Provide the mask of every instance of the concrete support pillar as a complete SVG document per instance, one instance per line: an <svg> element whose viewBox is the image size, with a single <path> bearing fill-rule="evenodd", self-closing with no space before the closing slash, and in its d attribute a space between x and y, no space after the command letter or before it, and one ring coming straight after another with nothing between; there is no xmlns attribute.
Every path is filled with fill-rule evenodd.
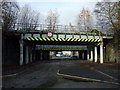
<svg viewBox="0 0 120 90"><path fill-rule="evenodd" d="M30 63L32 63L32 47L30 50Z"/></svg>
<svg viewBox="0 0 120 90"><path fill-rule="evenodd" d="M75 54L75 51L72 51L72 56L76 55Z"/></svg>
<svg viewBox="0 0 120 90"><path fill-rule="evenodd" d="M90 52L91 56L90 61L93 61L93 50L92 47Z"/></svg>
<svg viewBox="0 0 120 90"><path fill-rule="evenodd" d="M102 65L103 61L103 43L101 43L100 46L100 62Z"/></svg>
<svg viewBox="0 0 120 90"><path fill-rule="evenodd" d="M106 46L103 46L103 55L104 53L103 57L104 56L103 60L106 60Z"/></svg>
<svg viewBox="0 0 120 90"><path fill-rule="evenodd" d="M84 61L84 52L82 52L82 58Z"/></svg>
<svg viewBox="0 0 120 90"><path fill-rule="evenodd" d="M46 51L42 52L42 59L45 60L49 60L50 58L50 56L49 51Z"/></svg>
<svg viewBox="0 0 120 90"><path fill-rule="evenodd" d="M33 60L31 61L35 61L36 59L36 49L35 51L36 46L33 46L33 53L32 57L33 55Z"/></svg>
<svg viewBox="0 0 120 90"><path fill-rule="evenodd" d="M87 49L87 59L89 62L89 49Z"/></svg>
<svg viewBox="0 0 120 90"><path fill-rule="evenodd" d="M79 59L82 59L82 55L80 54L82 54L80 50L79 53Z"/></svg>
<svg viewBox="0 0 120 90"><path fill-rule="evenodd" d="M28 64L29 62L29 53L28 49L29 51L28 46L26 46L26 50L25 59L25 63Z"/></svg>
<svg viewBox="0 0 120 90"><path fill-rule="evenodd" d="M40 52L40 60L43 60L42 55L42 49Z"/></svg>
<svg viewBox="0 0 120 90"><path fill-rule="evenodd" d="M20 65L23 65L23 39L22 41L23 37L23 34L21 34L21 38L20 45Z"/></svg>
<svg viewBox="0 0 120 90"><path fill-rule="evenodd" d="M94 48L94 52L95 56L94 54L95 58L94 56L95 62L97 62L97 46L95 46Z"/></svg>

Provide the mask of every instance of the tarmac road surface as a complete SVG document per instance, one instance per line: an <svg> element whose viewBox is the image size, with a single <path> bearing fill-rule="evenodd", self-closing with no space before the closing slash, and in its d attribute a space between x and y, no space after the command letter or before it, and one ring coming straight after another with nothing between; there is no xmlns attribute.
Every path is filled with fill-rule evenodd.
<svg viewBox="0 0 120 90"><path fill-rule="evenodd" d="M14 73L11 74L11 73L7 75L3 75L2 81L3 85L2 84L3 88L119 88L119 85L114 83L120 83L118 82L119 78L118 77L119 73L118 64L112 63L106 63L102 64L89 62L84 60L50 60L52 61L48 60L50 61L40 61L30 65L25 66L24 68L19 70L19 69L14 70ZM77 75L80 76L78 74L82 75L82 77L86 77L85 76L92 78L90 77L97 79L104 80L110 82L115 82L113 83L97 82L92 81L87 82L83 80L79 81L74 80L66 79L59 75L57 75L58 70L61 70L61 73L69 74L73 75ZM11 71L12 73L12 70ZM102 77L99 77L100 76Z"/></svg>

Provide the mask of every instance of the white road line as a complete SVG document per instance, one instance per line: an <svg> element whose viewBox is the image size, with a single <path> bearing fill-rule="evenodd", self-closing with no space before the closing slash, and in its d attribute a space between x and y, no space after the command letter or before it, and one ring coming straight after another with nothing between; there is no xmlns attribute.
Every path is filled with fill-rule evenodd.
<svg viewBox="0 0 120 90"><path fill-rule="evenodd" d="M1 77L9 77L17 75L18 73L14 74L12 74L0 76Z"/></svg>
<svg viewBox="0 0 120 90"><path fill-rule="evenodd" d="M59 73L59 71L58 69L57 75L59 75L63 77L72 78L72 79L75 78L73 79L84 80L89 81L102 82L112 84L120 85L120 83L114 82L105 81L101 80L88 78L76 76L74 76L66 74Z"/></svg>
<svg viewBox="0 0 120 90"><path fill-rule="evenodd" d="M4 77L2 78L6 77L10 77L15 76L19 74L24 72L25 70L22 71L14 74L4 75L0 76L0 77Z"/></svg>
<svg viewBox="0 0 120 90"><path fill-rule="evenodd" d="M118 81L118 79L114 77L103 72L96 69L92 67L91 69L95 71L104 75L110 78Z"/></svg>

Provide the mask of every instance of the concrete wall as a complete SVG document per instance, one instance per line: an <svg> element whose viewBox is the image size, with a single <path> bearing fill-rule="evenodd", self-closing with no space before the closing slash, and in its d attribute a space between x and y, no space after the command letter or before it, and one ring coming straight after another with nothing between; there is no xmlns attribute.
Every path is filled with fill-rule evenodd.
<svg viewBox="0 0 120 90"><path fill-rule="evenodd" d="M21 37L17 36L3 36L2 39L2 64L5 65L15 65L19 64L19 56L20 50L19 52L20 48L19 43L19 38Z"/></svg>
<svg viewBox="0 0 120 90"><path fill-rule="evenodd" d="M43 60L50 60L50 55L49 51L42 51L42 56Z"/></svg>
<svg viewBox="0 0 120 90"><path fill-rule="evenodd" d="M106 46L106 60L105 61L113 62L117 62L120 63L120 51L119 53L120 47L119 48L120 45L117 41L116 43L116 39L114 39L110 41Z"/></svg>
<svg viewBox="0 0 120 90"><path fill-rule="evenodd" d="M105 61L115 62L116 57L114 48L113 44L109 44L105 46L107 47L106 50L106 60Z"/></svg>

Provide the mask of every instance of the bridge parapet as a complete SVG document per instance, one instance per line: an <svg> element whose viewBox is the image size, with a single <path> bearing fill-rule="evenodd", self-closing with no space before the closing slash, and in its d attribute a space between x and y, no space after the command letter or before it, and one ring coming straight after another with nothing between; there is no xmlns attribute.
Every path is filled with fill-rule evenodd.
<svg viewBox="0 0 120 90"><path fill-rule="evenodd" d="M87 34L85 33L92 34L89 32L91 32L90 28L89 30L82 30L79 26L75 26L71 25L73 26L67 25L55 25L54 27L48 24L30 24L26 23L28 24L16 23L18 24L13 24L12 28L10 29L20 32L29 33L27 32L34 33L38 33L42 32L42 33L51 31L52 32L57 33L55 32L60 33L76 33ZM95 32L94 34L96 34ZM93 32L92 33L93 35Z"/></svg>
<svg viewBox="0 0 120 90"><path fill-rule="evenodd" d="M71 32L72 33L81 31L81 29L77 26L61 25L58 25L52 26L48 24L28 24L16 23L18 24L13 24L13 29L16 30L21 31L19 30L24 31L31 31L29 32L33 31L31 32L35 31L33 32L37 31L36 32L42 31L45 32L46 31L59 32L59 33L64 32L64 33L67 32Z"/></svg>
<svg viewBox="0 0 120 90"><path fill-rule="evenodd" d="M97 41L102 41L104 37L105 38L112 38L112 36L102 35L99 33L99 34L92 31L92 34L89 29L89 31L81 31L79 27L77 26L61 25L55 25L55 27L54 28L47 24L14 24L13 27L14 31L18 32L19 33L24 35L24 40L39 40L39 39L44 41L47 40L45 41L53 40L57 41L57 39L60 40L61 38L61 41L70 41L68 40L75 41L82 41L80 40L87 41L93 41L93 38L95 41L99 40ZM51 32L52 34L52 36L50 37L48 36L48 32Z"/></svg>
<svg viewBox="0 0 120 90"><path fill-rule="evenodd" d="M71 25L72 26L68 25L55 25L54 27L49 25L50 24L27 24L29 23L24 24L20 23L15 23L17 24L13 24L11 28L11 29L20 33L44 33L48 32L59 33L69 33L73 34L71 33L82 34L87 34L85 33L90 34L94 35L93 34L97 35L101 35L101 32L99 31L98 30L96 34L96 31L92 30L92 32L89 28L89 30L82 30L79 26L75 26Z"/></svg>

